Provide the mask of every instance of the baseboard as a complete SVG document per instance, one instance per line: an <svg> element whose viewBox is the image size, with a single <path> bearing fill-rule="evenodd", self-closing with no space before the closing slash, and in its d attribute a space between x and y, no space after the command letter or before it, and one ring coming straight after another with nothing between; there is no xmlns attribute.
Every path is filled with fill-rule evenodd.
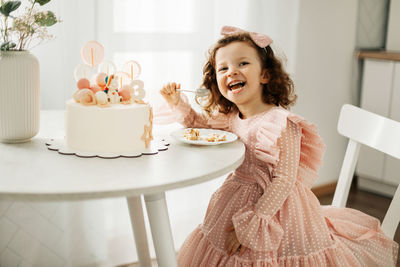
<svg viewBox="0 0 400 267"><path fill-rule="evenodd" d="M326 184L314 187L311 189L314 194L318 197L320 197L328 195L333 195L335 191L337 183L338 182L332 182L334 183Z"/></svg>
<svg viewBox="0 0 400 267"><path fill-rule="evenodd" d="M390 184L386 184L380 181L376 181L375 179L368 179L368 177L363 176L365 177L360 177L359 182L359 188L366 191L381 195L388 197L393 197L397 188L397 186Z"/></svg>

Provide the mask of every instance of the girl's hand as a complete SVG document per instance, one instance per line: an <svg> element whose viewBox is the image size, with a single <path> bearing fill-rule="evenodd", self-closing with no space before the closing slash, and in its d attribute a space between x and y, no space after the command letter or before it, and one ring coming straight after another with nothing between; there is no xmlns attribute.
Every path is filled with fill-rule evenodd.
<svg viewBox="0 0 400 267"><path fill-rule="evenodd" d="M228 237L225 243L225 246L227 250L228 255L232 256L233 255L239 250L239 256L242 256L245 252L247 248L239 243L233 226L226 228L226 231L230 232L230 236L229 234Z"/></svg>
<svg viewBox="0 0 400 267"><path fill-rule="evenodd" d="M173 82L174 83L169 83L164 86L160 91L161 94L170 106L172 107L176 106L179 102L180 98L180 92L176 90L179 89L180 89L180 84Z"/></svg>

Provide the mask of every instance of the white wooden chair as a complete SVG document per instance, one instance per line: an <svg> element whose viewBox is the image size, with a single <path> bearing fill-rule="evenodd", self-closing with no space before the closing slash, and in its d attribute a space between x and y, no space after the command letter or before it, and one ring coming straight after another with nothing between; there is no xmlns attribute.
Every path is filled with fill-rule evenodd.
<svg viewBox="0 0 400 267"><path fill-rule="evenodd" d="M351 105L345 103L341 110L338 123L338 132L349 139L348 145L335 192L332 205L338 207L345 207L353 177L359 153L360 146L365 145L373 148L400 160L400 122L395 121ZM382 223L382 230L387 236L393 238L400 220L400 184L397 189L387 212Z"/></svg>

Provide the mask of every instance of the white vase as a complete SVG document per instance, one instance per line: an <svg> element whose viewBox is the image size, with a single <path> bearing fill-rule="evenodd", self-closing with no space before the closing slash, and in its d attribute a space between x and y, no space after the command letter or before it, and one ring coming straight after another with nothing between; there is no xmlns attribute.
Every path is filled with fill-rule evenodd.
<svg viewBox="0 0 400 267"><path fill-rule="evenodd" d="M40 82L39 63L36 57L27 51L1 51L0 54L0 142L7 143L16 143L27 142L38 133L40 121Z"/></svg>

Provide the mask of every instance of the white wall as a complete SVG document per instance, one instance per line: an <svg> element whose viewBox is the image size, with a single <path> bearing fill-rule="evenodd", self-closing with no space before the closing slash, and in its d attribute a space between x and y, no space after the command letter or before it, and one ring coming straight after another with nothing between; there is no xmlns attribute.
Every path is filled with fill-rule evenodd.
<svg viewBox="0 0 400 267"><path fill-rule="evenodd" d="M299 6L300 0L283 0L279 1L271 0L266 1L250 2L252 3L249 7L248 14L254 19L249 19L248 28L258 32L265 33L272 37L274 41L272 47L275 53L283 60L288 72L292 74L294 73L294 67L296 62L297 42L297 28L299 17Z"/></svg>
<svg viewBox="0 0 400 267"><path fill-rule="evenodd" d="M96 9L95 0L87 0L83 1L75 0L64 1L52 1L44 7L49 10L53 11L62 21L48 29L55 37L55 39L42 44L34 48L31 52L39 58L41 78L40 80L41 90L41 109L64 109L66 100L70 98L76 86L73 76L73 71L76 65L81 62L79 51L81 46L86 42L96 38L96 26L95 19Z"/></svg>
<svg viewBox="0 0 400 267"><path fill-rule="evenodd" d="M399 33L400 29L400 15L399 17L400 9L400 0L391 0L390 3L390 12L388 24L388 29L386 43L386 49L388 50L400 52L400 37Z"/></svg>
<svg viewBox="0 0 400 267"><path fill-rule="evenodd" d="M339 0L335 1L323 0L304 0L300 2L299 8L295 63L295 83L297 95L299 96L297 104L292 110L316 124L327 146L323 166L320 172L320 176L315 185L327 184L337 180L346 147L347 141L337 133L337 121L341 106L345 103L356 103L352 78L356 30L357 10L358 0Z"/></svg>

